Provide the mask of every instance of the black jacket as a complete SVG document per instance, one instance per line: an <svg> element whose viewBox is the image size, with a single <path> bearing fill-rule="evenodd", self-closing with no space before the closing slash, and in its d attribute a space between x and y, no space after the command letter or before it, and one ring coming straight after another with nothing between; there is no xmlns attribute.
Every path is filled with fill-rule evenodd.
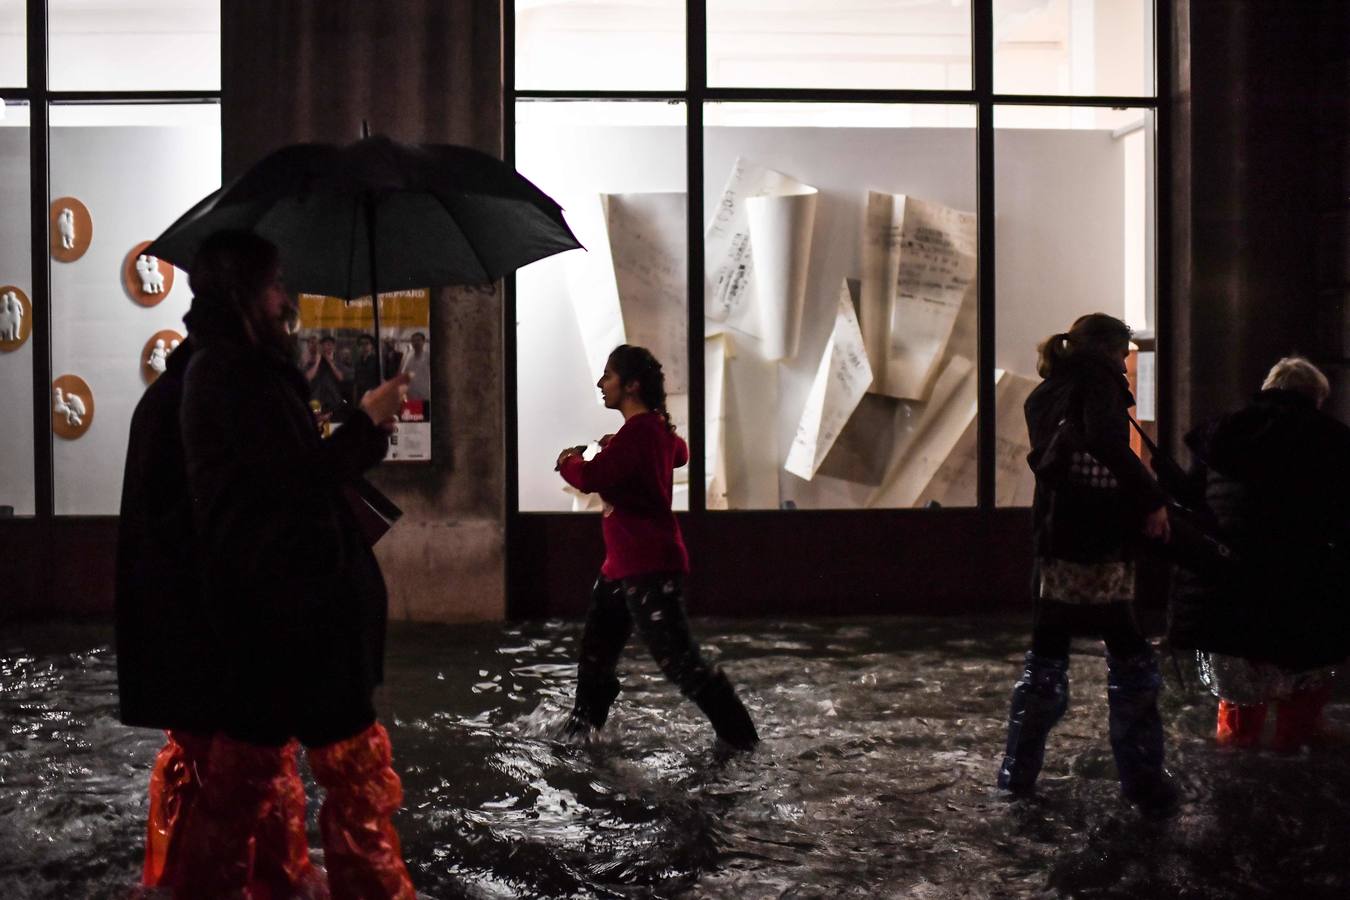
<svg viewBox="0 0 1350 900"><path fill-rule="evenodd" d="M1350 439L1350 428L1317 411L1311 399L1290 391L1270 390L1261 392L1248 407L1195 429L1186 437L1205 485L1205 501L1223 535L1242 558L1240 570L1227 579L1180 570L1175 577L1168 635L1172 644L1271 662L1297 670L1335 663L1350 653Z"/></svg>
<svg viewBox="0 0 1350 900"><path fill-rule="evenodd" d="M219 728L219 650L202 607L194 553L192 514L180 434L179 416L183 376L194 349L189 339L168 356L166 371L145 391L133 414L129 435L119 523L115 590L116 642L121 720L127 725L206 732Z"/></svg>
<svg viewBox="0 0 1350 900"><path fill-rule="evenodd" d="M1037 556L1085 562L1099 562L1126 558L1133 535L1139 531L1143 515L1163 505L1167 498L1137 455L1130 449L1128 409L1135 404L1124 375L1109 360L1082 352L1061 360L1054 373L1035 388L1025 402L1024 409L1031 446L1027 461L1034 469L1065 417L1075 421L1088 451L1113 474L1120 487L1111 491L1072 491L1047 484L1038 476L1033 503L1034 535Z"/></svg>
<svg viewBox="0 0 1350 900"><path fill-rule="evenodd" d="M353 735L373 721L372 691L382 678L387 600L379 568L342 493L342 485L383 458L388 440L364 413L356 413L327 440L321 439L308 404L308 385L289 359L249 344L235 315L197 298L186 320L198 347L184 377L182 431L207 612L223 647L227 729L235 737L269 743L295 736L312 745Z"/></svg>

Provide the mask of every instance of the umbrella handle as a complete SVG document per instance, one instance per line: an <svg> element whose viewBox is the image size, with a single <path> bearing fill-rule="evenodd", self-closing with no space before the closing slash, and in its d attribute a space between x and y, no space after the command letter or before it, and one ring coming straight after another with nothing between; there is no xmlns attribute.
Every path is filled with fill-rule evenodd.
<svg viewBox="0 0 1350 900"><path fill-rule="evenodd" d="M377 350L377 369L380 382L385 381L384 358L380 336L380 305L377 284L377 269L375 236L376 216L375 201L372 193L368 192L362 197L365 208L369 257L370 283L375 343Z"/></svg>

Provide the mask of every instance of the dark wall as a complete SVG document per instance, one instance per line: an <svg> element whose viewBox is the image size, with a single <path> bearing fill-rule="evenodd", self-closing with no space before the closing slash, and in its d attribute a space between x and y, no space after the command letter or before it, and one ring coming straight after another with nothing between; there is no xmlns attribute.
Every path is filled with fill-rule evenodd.
<svg viewBox="0 0 1350 900"><path fill-rule="evenodd" d="M1177 437L1191 424L1233 408L1255 392L1271 364L1281 356L1299 351L1326 368L1345 390L1347 260L1350 256L1346 225L1350 116L1347 111L1350 20L1344 0L1178 0L1176 7L1177 54L1172 108L1175 121L1172 189L1174 305L1170 331L1176 363L1168 387L1172 391Z"/></svg>
<svg viewBox="0 0 1350 900"><path fill-rule="evenodd" d="M360 136L363 119L373 132L406 141L466 144L496 155L501 153L500 21L498 4L476 0L294 0L281 2L222 3L223 158L227 180L276 147L299 141L347 142ZM391 617L446 621L500 618L504 612L504 422L502 306L499 291L490 287L435 291L432 306L432 375L433 463L381 465L370 477L404 509L404 517L376 548L389 585Z"/></svg>

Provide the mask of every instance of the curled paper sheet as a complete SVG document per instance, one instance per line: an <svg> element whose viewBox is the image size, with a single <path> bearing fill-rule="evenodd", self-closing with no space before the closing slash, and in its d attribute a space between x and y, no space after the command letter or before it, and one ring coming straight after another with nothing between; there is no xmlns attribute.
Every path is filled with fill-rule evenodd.
<svg viewBox="0 0 1350 900"><path fill-rule="evenodd" d="M728 509L725 437L726 418L725 389L727 361L733 354L730 335L719 334L706 337L704 354L705 372L705 472L707 480L706 509Z"/></svg>
<svg viewBox="0 0 1350 900"><path fill-rule="evenodd" d="M794 352L799 326L817 194L816 189L776 171L738 157L706 232L706 258L705 315L711 320L765 342L764 358L779 359Z"/></svg>
<svg viewBox="0 0 1350 900"><path fill-rule="evenodd" d="M897 508L914 506L975 416L977 404L975 367L969 358L953 356L937 378L930 396L914 428L898 445L895 456L881 486L866 503L867 508Z"/></svg>
<svg viewBox="0 0 1350 900"><path fill-rule="evenodd" d="M687 199L684 193L604 194L605 217L624 329L629 341L648 348L662 365L668 394L683 394L688 392L687 241Z"/></svg>
<svg viewBox="0 0 1350 900"><path fill-rule="evenodd" d="M865 220L861 314L861 325L874 374L873 391L901 399L926 400L941 369L949 339L964 301L975 289L977 235L975 215L910 196L869 192Z"/></svg>
<svg viewBox="0 0 1350 900"><path fill-rule="evenodd" d="M872 382L872 375L847 283L841 283L834 326L812 384L784 469L806 480L812 479Z"/></svg>
<svg viewBox="0 0 1350 900"><path fill-rule="evenodd" d="M816 204L818 193L815 188L796 184L787 193L751 197L746 200L762 355L767 359L777 360L794 357L797 352Z"/></svg>
<svg viewBox="0 0 1350 900"><path fill-rule="evenodd" d="M611 250L605 227L605 194L593 196L593 207L578 211L571 217L579 236L584 235L586 250L567 253L567 276L568 292L580 332L589 369L597 378L603 371L610 352L617 346L627 342ZM601 402L597 391L597 403Z"/></svg>
<svg viewBox="0 0 1350 900"><path fill-rule="evenodd" d="M1025 459L1031 448L1024 417L1024 402L1039 381L996 369L995 406L996 451L995 456L995 505L1000 506L1030 506L1034 495L1034 477ZM977 488L977 424L973 416L961 435L916 501L917 506L934 500L944 506L972 505L975 501Z"/></svg>

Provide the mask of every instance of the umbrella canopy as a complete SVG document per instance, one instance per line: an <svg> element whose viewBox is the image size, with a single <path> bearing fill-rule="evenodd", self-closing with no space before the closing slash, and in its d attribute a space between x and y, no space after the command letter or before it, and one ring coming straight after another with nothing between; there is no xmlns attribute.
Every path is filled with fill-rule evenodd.
<svg viewBox="0 0 1350 900"><path fill-rule="evenodd" d="M187 269L204 238L225 228L250 230L278 245L287 283L297 291L349 298L371 294L376 281L379 291L491 282L530 262L580 246L565 221L559 205L503 161L470 148L447 145L408 145L375 135L348 145L298 144L271 153L230 184L207 196L159 236L144 252Z"/></svg>

